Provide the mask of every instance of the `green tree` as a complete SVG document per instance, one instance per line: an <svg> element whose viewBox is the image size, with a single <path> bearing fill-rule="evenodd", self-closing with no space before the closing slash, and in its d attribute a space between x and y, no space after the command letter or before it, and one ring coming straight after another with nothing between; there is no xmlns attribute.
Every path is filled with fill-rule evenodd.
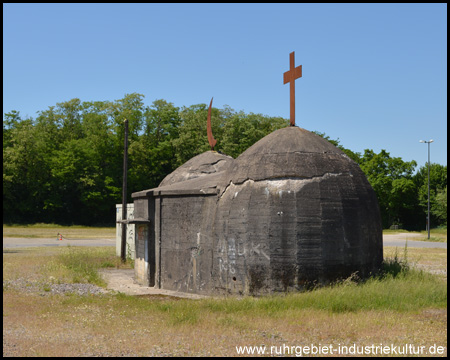
<svg viewBox="0 0 450 360"><path fill-rule="evenodd" d="M270 133L278 129L283 128L289 125L289 121L280 117L271 117L252 113L246 114L242 111L235 113L231 110L226 108L224 112L225 114L223 124L222 138L220 142L220 150L226 154L235 158L255 143Z"/></svg>
<svg viewBox="0 0 450 360"><path fill-rule="evenodd" d="M18 116L15 116L13 121L9 118L6 120L11 122L7 125L7 146L3 150L3 191L4 221L13 222L34 221L39 217L42 212L42 202L46 194L41 179L47 177L48 167L45 161L45 157L39 149L39 135L34 126L32 119L21 120Z"/></svg>
<svg viewBox="0 0 450 360"><path fill-rule="evenodd" d="M175 149L176 165L180 166L188 160L193 157L208 150L209 146L207 138L207 118L208 106L205 104L199 104L188 107L183 107L180 112L180 119L179 136L172 141L173 145Z"/></svg>
<svg viewBox="0 0 450 360"><path fill-rule="evenodd" d="M412 174L417 163L414 161L406 162L398 157L391 157L387 150L382 150L378 155L372 150L366 149L360 160L360 166L374 190L378 199L382 219L383 227L386 228L393 224L400 224L406 227L414 226L416 221L412 215L415 208L416 190L414 182L412 179Z"/></svg>
<svg viewBox="0 0 450 360"><path fill-rule="evenodd" d="M112 223L115 204L121 202L124 131L124 119L129 121L128 201L132 201L131 193L157 186L165 176L191 158L210 149L207 138L206 123L208 108L207 104L201 104L178 108L162 99L155 100L150 107L143 104L144 95L133 93L111 102L107 101L82 102L77 98L57 104L39 112L36 119L22 119L19 112L14 110L4 114L3 127L3 196L4 222L34 222L38 221L85 224ZM394 223L403 223L407 229L422 224L427 205L427 166L420 168L416 175L412 175L416 162L405 162L400 158L392 157L384 149L378 154L368 149L361 155L343 147L338 140L333 140L323 133L315 132L339 148L360 165L378 196L384 227ZM211 122L214 136L217 140L215 149L235 158L256 142L273 131L290 125L287 119L250 113L236 112L227 105L222 109L212 108ZM431 163L431 190L432 224L446 223L446 203L447 167Z"/></svg>
<svg viewBox="0 0 450 360"><path fill-rule="evenodd" d="M150 107L146 107L144 113L144 127L143 132L139 139L130 145L129 152L132 163L129 173L134 189L140 190L157 187L163 178L176 168L176 151L173 140L178 138L180 122L179 109L172 104L161 99L154 101Z"/></svg>
<svg viewBox="0 0 450 360"><path fill-rule="evenodd" d="M435 200L431 209L432 213L443 223L441 224L447 226L447 186L442 190L438 190L436 195Z"/></svg>
<svg viewBox="0 0 450 360"><path fill-rule="evenodd" d="M115 204L121 202L121 178L119 159L116 159L115 136L112 121L108 116L108 112L111 105L111 102L85 102L83 105L82 115L83 119L83 131L84 137L80 144L84 149L84 160L79 179L80 195L84 210L84 213L89 214L88 222L95 223L104 223L109 214L113 213L115 208Z"/></svg>
<svg viewBox="0 0 450 360"><path fill-rule="evenodd" d="M14 130L22 121L20 114L20 112L14 110L12 111L4 114L3 125L3 149L5 149L12 146L12 138Z"/></svg>
<svg viewBox="0 0 450 360"><path fill-rule="evenodd" d="M447 186L447 166L434 163L430 163L430 208L436 207L436 198L438 193L443 191ZM418 190L418 203L420 207L421 217L423 220L427 216L428 208L428 165L420 167L418 171L413 178ZM437 217L433 211L430 215L431 228L442 223L442 217ZM426 223L425 219L422 223Z"/></svg>

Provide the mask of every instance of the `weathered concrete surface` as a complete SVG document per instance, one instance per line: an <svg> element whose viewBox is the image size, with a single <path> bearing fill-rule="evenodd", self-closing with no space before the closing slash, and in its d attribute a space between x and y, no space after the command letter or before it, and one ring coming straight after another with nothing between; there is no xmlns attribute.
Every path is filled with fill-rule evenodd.
<svg viewBox="0 0 450 360"><path fill-rule="evenodd" d="M218 190L218 186L223 185L223 175L225 171L235 161L232 157L213 151L208 151L193 158L164 178L157 188L140 191L132 194L133 199L146 198L150 196L169 195L194 195L217 194Z"/></svg>
<svg viewBox="0 0 450 360"><path fill-rule="evenodd" d="M353 171L360 176L362 172L357 164L350 159L339 149L321 137L304 129L296 127L287 127L269 134L244 152L231 164L227 172L225 183L239 184L250 179L254 181L262 180L290 178L303 179L311 179L329 174L338 174Z"/></svg>
<svg viewBox="0 0 450 360"><path fill-rule="evenodd" d="M142 241L138 238L136 244L136 265L135 270L137 282L181 292L200 293L210 293L211 285L212 249L213 244L210 238L212 222L211 216L214 212L217 199L218 186L223 178L224 172L235 159L213 151L208 151L195 157L177 169L163 180L158 188L141 191L133 194L135 206L135 217L150 219L147 230L146 241ZM210 239L202 242L200 246L200 239L204 234Z"/></svg>
<svg viewBox="0 0 450 360"><path fill-rule="evenodd" d="M107 289L123 293L129 295L160 295L178 297L182 298L197 299L205 298L206 296L195 294L190 294L162 289L158 289L153 287L143 286L137 283L134 279L134 269L105 269L100 271L101 276L107 282Z"/></svg>
<svg viewBox="0 0 450 360"><path fill-rule="evenodd" d="M227 169L234 160L232 157L213 151L208 151L194 157L178 168L173 172L165 177L158 187L162 187L189 180L221 172Z"/></svg>
<svg viewBox="0 0 450 360"><path fill-rule="evenodd" d="M381 222L377 201L373 190L358 165L326 140L304 129L289 127L274 132L256 143L235 160L223 161L224 168L216 169L218 162L210 158L217 155L212 152L201 154L188 166L183 165L161 183L160 187L133 194L136 216L150 219L148 244L155 243L144 251L136 250L137 256L155 257L154 272L155 285L165 289L203 294L258 294L299 289L317 283L324 283L358 272L361 277L378 270L383 260Z"/></svg>
<svg viewBox="0 0 450 360"><path fill-rule="evenodd" d="M215 221L214 237L215 241L214 286L217 290L234 293L249 293L253 294L301 288L312 283L325 283L341 277L346 277L357 271L361 277L378 270L382 260L382 234L380 214L375 194L359 166L341 151L319 136L297 127L290 127L275 131L255 144L236 159L224 175L226 185L220 189Z"/></svg>

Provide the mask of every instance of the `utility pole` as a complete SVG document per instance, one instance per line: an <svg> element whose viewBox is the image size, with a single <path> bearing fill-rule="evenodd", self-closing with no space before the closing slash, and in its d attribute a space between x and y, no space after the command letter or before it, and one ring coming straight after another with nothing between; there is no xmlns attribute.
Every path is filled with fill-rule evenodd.
<svg viewBox="0 0 450 360"><path fill-rule="evenodd" d="M124 122L125 127L124 146L123 174L123 180L122 203L122 226L121 249L121 261L124 262L126 261L126 235L127 225L126 221L127 215L127 163L128 141L128 121L126 118Z"/></svg>
<svg viewBox="0 0 450 360"><path fill-rule="evenodd" d="M427 221L428 239L430 239L430 142L431 144L434 140L433 141L432 139L428 141L420 140L421 143L427 143L428 145L428 208Z"/></svg>

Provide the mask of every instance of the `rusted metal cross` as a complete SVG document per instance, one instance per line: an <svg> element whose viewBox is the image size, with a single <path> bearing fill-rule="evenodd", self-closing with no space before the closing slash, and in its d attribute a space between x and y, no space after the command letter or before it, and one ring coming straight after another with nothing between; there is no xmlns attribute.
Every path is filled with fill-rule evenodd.
<svg viewBox="0 0 450 360"><path fill-rule="evenodd" d="M211 118L211 110L213 98L212 97L208 111L207 120L207 131L208 141L210 145L212 152L214 149L214 147L217 142L216 139L215 140L212 133Z"/></svg>
<svg viewBox="0 0 450 360"><path fill-rule="evenodd" d="M302 77L302 65L295 68L294 52L290 52L290 70L284 73L284 83L282 84L290 83L290 126L295 126L295 79Z"/></svg>

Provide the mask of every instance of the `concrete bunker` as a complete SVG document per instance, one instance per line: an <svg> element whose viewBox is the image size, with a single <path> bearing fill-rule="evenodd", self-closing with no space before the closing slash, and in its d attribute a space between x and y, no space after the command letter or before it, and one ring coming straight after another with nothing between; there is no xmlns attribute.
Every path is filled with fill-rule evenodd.
<svg viewBox="0 0 450 360"><path fill-rule="evenodd" d="M204 294L210 293L211 276L213 259L212 222L217 201L218 187L224 172L234 160L233 158L213 151L208 151L193 158L178 168L164 179L158 188L143 191L132 194L135 208L136 238L135 275L137 282L145 285L185 292Z"/></svg>
<svg viewBox="0 0 450 360"><path fill-rule="evenodd" d="M312 283L324 283L356 273L363 277L378 270L382 261L382 234L380 214L375 194L359 166L344 153L324 139L306 130L296 127L289 127L275 131L253 145L236 159L211 151L196 156L169 175L157 188L134 193L136 232L136 250L135 271L137 281L143 284L173 290L203 294L260 294L301 289Z"/></svg>

